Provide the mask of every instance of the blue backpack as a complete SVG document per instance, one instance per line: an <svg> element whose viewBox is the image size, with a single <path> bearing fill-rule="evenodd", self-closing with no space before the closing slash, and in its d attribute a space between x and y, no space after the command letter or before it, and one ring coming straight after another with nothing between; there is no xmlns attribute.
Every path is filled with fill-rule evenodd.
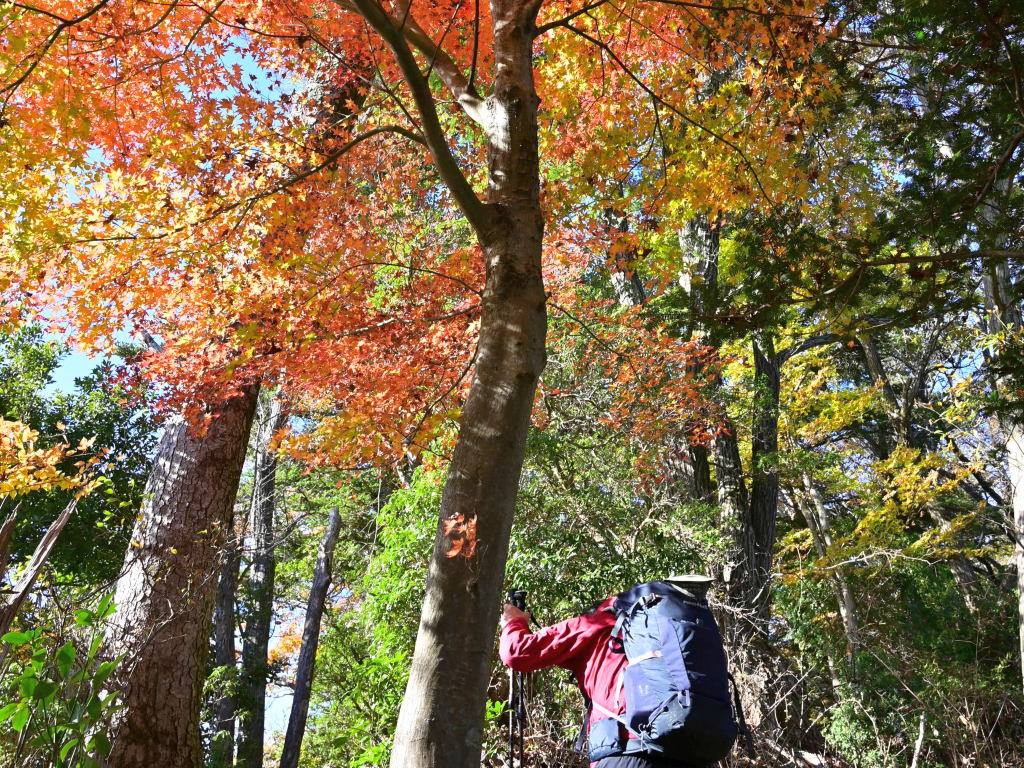
<svg viewBox="0 0 1024 768"><path fill-rule="evenodd" d="M706 601L687 596L666 582L657 581L638 585L617 596L614 606L618 617L609 642L613 651L625 653L628 660L617 688L614 710L624 694L625 712L622 716L588 699L584 730L592 707L606 716L594 722L589 731L589 759L593 762L613 755L655 753L664 758L700 767L717 762L729 754L739 732L744 734L748 751L753 759L752 744L734 686L735 711L729 695L730 676L720 631Z"/></svg>

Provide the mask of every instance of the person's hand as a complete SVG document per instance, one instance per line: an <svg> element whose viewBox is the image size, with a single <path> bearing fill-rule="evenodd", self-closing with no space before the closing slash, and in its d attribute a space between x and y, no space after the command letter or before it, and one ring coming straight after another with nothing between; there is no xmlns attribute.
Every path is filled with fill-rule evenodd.
<svg viewBox="0 0 1024 768"><path fill-rule="evenodd" d="M506 603L504 606L500 624L503 629L510 620L521 618L526 619L528 623L530 618L530 613L521 610L511 604Z"/></svg>

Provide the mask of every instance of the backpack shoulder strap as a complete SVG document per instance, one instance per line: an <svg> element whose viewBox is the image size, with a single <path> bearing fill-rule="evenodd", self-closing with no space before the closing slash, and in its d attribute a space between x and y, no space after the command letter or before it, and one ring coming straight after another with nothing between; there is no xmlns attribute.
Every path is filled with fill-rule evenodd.
<svg viewBox="0 0 1024 768"><path fill-rule="evenodd" d="M574 750L576 753L580 753L587 737L590 718L592 710L592 701L583 686L581 682L574 672L570 671L570 675L577 685L584 700L585 706L579 733Z"/></svg>
<svg viewBox="0 0 1024 768"><path fill-rule="evenodd" d="M738 687L734 677L731 672L728 672L728 678L732 684L735 709L738 720L739 729L744 738L748 756L751 760L756 760L757 756L753 744L752 736L746 723L742 706L738 691Z"/></svg>
<svg viewBox="0 0 1024 768"><path fill-rule="evenodd" d="M617 616L615 624L611 632L608 643L609 649L614 653L621 654L625 654L624 644L622 636L625 622L627 621L628 615L626 611L620 611Z"/></svg>

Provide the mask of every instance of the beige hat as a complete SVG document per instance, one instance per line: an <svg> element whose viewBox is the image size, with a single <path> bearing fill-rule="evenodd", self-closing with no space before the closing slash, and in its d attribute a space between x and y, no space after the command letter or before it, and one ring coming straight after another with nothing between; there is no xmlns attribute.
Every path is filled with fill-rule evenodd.
<svg viewBox="0 0 1024 768"><path fill-rule="evenodd" d="M698 600L704 600L710 585L716 580L711 577L698 574L682 574L669 576L663 580L681 593Z"/></svg>

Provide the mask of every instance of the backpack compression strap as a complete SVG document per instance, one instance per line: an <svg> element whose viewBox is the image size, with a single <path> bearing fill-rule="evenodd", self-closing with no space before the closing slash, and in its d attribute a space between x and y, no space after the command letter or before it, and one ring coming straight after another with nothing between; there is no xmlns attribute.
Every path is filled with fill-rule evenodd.
<svg viewBox="0 0 1024 768"><path fill-rule="evenodd" d="M728 672L728 677L732 684L736 712L739 722L739 730L743 734L748 755L751 760L756 760L757 756L753 744L752 736L746 723L736 681L731 672Z"/></svg>

